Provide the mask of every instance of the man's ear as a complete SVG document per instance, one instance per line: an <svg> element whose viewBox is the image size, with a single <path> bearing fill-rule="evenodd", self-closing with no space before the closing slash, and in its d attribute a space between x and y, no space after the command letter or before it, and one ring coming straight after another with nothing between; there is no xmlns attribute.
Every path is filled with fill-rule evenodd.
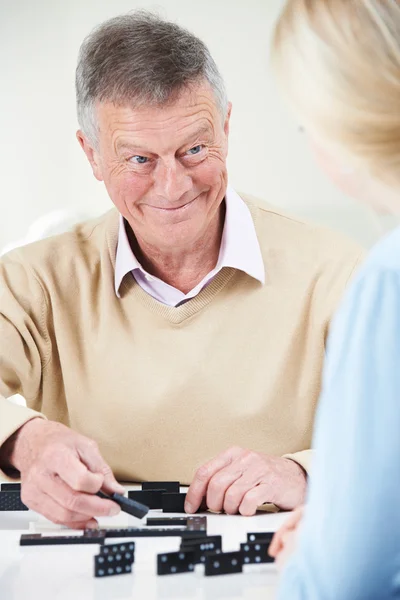
<svg viewBox="0 0 400 600"><path fill-rule="evenodd" d="M103 177L101 167L99 154L81 130L78 130L76 134L77 139L86 155L90 163L94 175L98 181L103 181Z"/></svg>
<svg viewBox="0 0 400 600"><path fill-rule="evenodd" d="M232 111L232 104L230 101L228 104L227 112L224 124L224 131L226 136L228 137L229 135L230 123L230 119Z"/></svg>

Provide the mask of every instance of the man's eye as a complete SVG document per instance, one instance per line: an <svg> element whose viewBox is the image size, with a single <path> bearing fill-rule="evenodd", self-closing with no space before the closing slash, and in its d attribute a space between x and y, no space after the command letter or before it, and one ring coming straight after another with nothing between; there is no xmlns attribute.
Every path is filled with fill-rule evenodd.
<svg viewBox="0 0 400 600"><path fill-rule="evenodd" d="M147 163L149 159L147 157L136 155L138 156L134 156L129 160L132 162L136 164L145 164Z"/></svg>
<svg viewBox="0 0 400 600"><path fill-rule="evenodd" d="M187 152L188 155L195 155L200 153L204 146L202 145L198 145L194 147Z"/></svg>

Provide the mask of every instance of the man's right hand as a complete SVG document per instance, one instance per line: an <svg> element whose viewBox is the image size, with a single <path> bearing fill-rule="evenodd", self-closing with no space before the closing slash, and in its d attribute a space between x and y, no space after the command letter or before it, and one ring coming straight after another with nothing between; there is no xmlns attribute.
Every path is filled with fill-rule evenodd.
<svg viewBox="0 0 400 600"><path fill-rule="evenodd" d="M109 500L101 499L95 495L100 489L109 493L124 493L124 488L117 483L110 468L103 459L95 442L61 424L36 418L21 427L2 447L6 454L7 462L21 473L21 498L23 503L55 523L74 529L81 529L97 526L96 516L110 516L118 514L120 510L117 504Z"/></svg>

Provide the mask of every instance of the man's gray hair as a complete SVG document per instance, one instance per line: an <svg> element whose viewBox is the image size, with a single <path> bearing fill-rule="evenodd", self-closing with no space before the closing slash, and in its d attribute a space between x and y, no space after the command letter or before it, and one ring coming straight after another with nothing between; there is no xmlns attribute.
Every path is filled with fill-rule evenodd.
<svg viewBox="0 0 400 600"><path fill-rule="evenodd" d="M214 61L206 45L192 33L172 22L168 22L147 11L135 11L108 20L95 29L84 41L80 49L76 74L76 86L78 121L81 129L92 144L97 145L98 129L95 107L97 102L108 101L120 106L126 105L136 107L146 105L163 106L176 100L185 87L207 81L214 94L216 103L224 119L227 112L228 101L224 82Z"/></svg>

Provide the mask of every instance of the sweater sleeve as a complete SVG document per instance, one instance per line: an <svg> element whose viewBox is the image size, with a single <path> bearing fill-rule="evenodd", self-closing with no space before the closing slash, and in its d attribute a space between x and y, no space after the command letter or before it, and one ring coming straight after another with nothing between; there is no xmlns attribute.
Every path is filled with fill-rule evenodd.
<svg viewBox="0 0 400 600"><path fill-rule="evenodd" d="M322 289L319 295L323 324L325 332L325 339L327 339L332 319L335 312L340 304L347 287L365 258L365 251L355 252L352 248L352 252L341 261L334 263L334 268L327 269L322 280ZM296 452L284 455L283 458L287 458L292 460L300 465L309 476L312 468L315 450L306 448Z"/></svg>
<svg viewBox="0 0 400 600"><path fill-rule="evenodd" d="M283 458L287 458L292 460L300 465L304 470L308 474L309 474L314 453L312 449L304 450L295 453L289 454L284 455Z"/></svg>
<svg viewBox="0 0 400 600"><path fill-rule="evenodd" d="M17 255L15 252L0 261L0 449L5 440L25 423L35 417L44 417L40 412L40 403L36 400L40 395L42 376L42 370L50 358L50 344L47 323L47 307L42 286L30 270L17 260ZM26 399L28 407L13 404L7 398L18 393Z"/></svg>
<svg viewBox="0 0 400 600"><path fill-rule="evenodd" d="M308 503L297 550L284 571L278 600L366 600L395 598L400 594L400 521L398 515L400 492L398 477L400 469L400 401L400 276L397 272L376 270L365 274L352 287L334 323L328 346L328 355L321 402L317 417L315 441L316 452L310 486Z"/></svg>

